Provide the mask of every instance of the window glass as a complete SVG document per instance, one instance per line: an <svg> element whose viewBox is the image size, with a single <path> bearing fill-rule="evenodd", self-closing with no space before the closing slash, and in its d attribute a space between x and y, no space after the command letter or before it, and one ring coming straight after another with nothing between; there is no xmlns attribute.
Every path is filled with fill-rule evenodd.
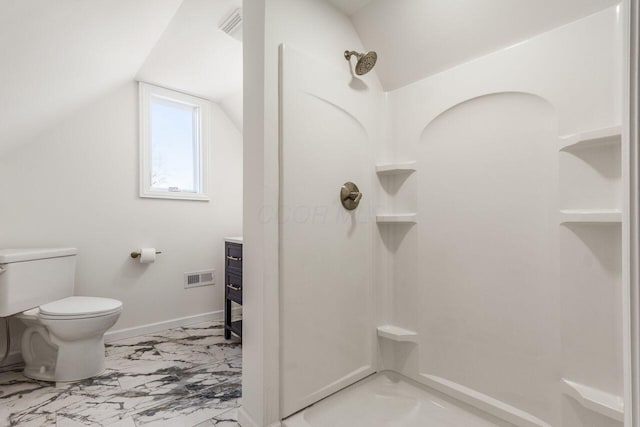
<svg viewBox="0 0 640 427"><path fill-rule="evenodd" d="M146 83L140 82L139 86L140 104L140 197L208 201L209 154L211 133L210 125L211 103L204 99Z"/></svg>
<svg viewBox="0 0 640 427"><path fill-rule="evenodd" d="M151 101L150 113L151 135L151 190L199 192L198 176L198 134L196 130L198 122L198 108L169 100L155 97Z"/></svg>

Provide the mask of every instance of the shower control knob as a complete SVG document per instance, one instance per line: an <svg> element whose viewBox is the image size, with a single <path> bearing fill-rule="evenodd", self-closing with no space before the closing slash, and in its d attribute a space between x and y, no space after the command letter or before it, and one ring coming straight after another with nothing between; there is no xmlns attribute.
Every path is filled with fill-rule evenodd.
<svg viewBox="0 0 640 427"><path fill-rule="evenodd" d="M363 194L359 190L356 184L352 182L347 182L341 187L340 194L340 199L342 204L345 209L349 210L353 210L357 208L362 198Z"/></svg>

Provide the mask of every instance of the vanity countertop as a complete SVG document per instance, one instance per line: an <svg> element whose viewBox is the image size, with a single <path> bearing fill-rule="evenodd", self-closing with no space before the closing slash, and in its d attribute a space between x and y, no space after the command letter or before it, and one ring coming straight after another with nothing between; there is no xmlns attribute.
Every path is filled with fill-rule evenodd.
<svg viewBox="0 0 640 427"><path fill-rule="evenodd" d="M243 237L241 236L239 237L225 237L225 242L240 244L243 244Z"/></svg>

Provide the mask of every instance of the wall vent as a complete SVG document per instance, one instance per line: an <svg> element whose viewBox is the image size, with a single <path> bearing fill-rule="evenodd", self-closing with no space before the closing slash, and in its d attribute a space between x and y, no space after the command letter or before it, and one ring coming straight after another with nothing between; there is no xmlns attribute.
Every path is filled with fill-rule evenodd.
<svg viewBox="0 0 640 427"><path fill-rule="evenodd" d="M215 283L215 270L202 270L204 271L190 272L184 273L184 288L189 288L214 285Z"/></svg>
<svg viewBox="0 0 640 427"><path fill-rule="evenodd" d="M240 41L242 40L242 8L236 8L231 11L219 26L222 31L234 38Z"/></svg>

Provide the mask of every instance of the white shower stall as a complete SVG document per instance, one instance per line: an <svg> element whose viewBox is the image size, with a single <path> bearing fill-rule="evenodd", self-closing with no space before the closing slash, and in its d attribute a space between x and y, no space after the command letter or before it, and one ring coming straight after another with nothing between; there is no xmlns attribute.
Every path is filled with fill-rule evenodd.
<svg viewBox="0 0 640 427"><path fill-rule="evenodd" d="M623 310L624 271L627 265L624 232L627 220L623 97L625 7L613 4L476 57L397 87L385 87L374 73L357 77L342 56L343 50L376 50L376 46L363 44L354 22L359 18L322 0L276 1L266 7L265 84L276 81L278 90L265 95L266 139L277 141L269 155L277 162L272 181L265 182L277 199L277 209L262 211L261 221L277 230L277 278L273 335L277 361L261 360L277 371L277 407L268 409L288 427L385 426L622 426L624 421ZM344 183L355 182L364 196L358 208L345 210L338 197ZM245 371L245 400L253 409L251 374ZM252 302L249 295L244 322L250 331ZM270 299L255 294L254 308ZM374 8L385 0L376 0L363 7ZM404 2L387 2L400 9ZM379 64L387 58L379 51Z"/></svg>

